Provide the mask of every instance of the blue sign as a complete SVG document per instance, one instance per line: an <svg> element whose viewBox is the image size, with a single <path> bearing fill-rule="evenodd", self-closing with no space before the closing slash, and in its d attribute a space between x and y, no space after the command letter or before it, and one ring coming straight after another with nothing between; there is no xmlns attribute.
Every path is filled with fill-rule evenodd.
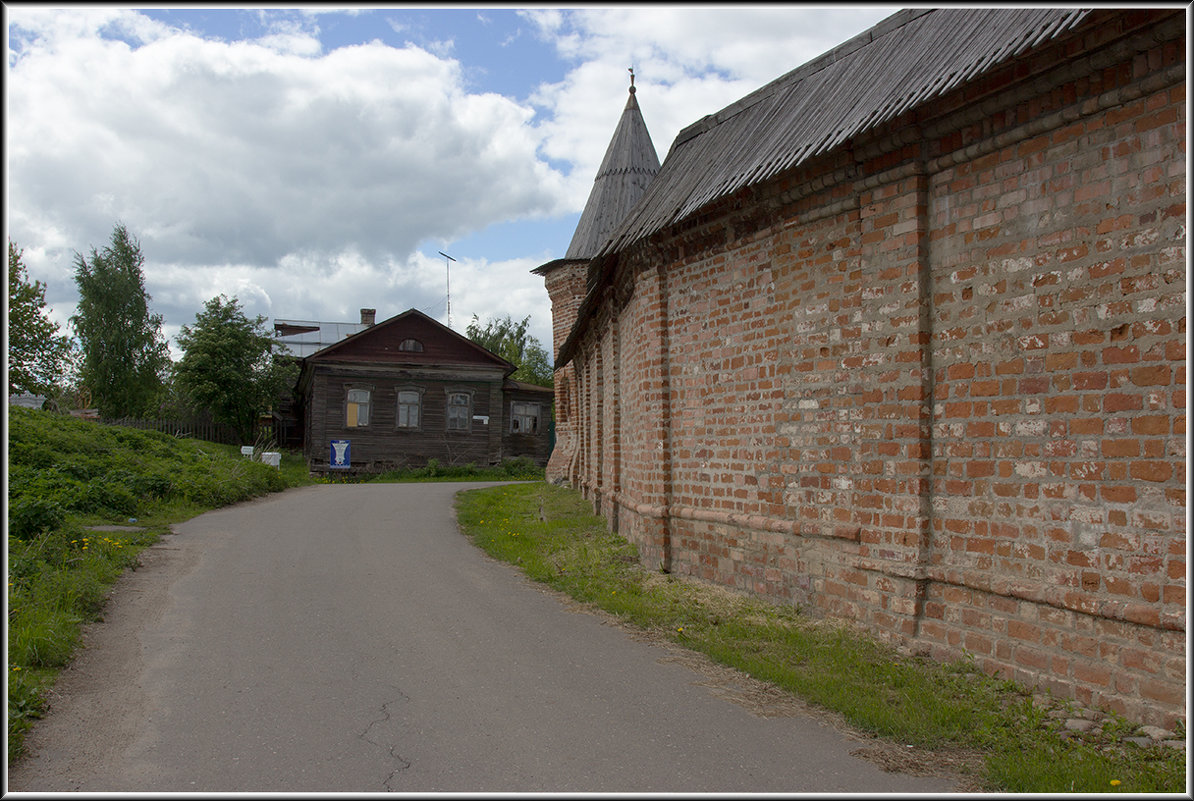
<svg viewBox="0 0 1194 801"><path fill-rule="evenodd" d="M350 440L330 440L330 468L346 469L351 466L350 449Z"/></svg>

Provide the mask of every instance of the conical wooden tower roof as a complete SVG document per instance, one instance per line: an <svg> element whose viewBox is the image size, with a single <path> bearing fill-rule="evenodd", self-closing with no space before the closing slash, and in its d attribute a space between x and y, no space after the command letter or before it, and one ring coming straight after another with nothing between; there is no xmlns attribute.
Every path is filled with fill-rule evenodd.
<svg viewBox="0 0 1194 801"><path fill-rule="evenodd" d="M566 254L565 259L587 259L595 256L646 190L648 184L660 169L660 163L637 103L632 74L628 100L594 181L594 185Z"/></svg>

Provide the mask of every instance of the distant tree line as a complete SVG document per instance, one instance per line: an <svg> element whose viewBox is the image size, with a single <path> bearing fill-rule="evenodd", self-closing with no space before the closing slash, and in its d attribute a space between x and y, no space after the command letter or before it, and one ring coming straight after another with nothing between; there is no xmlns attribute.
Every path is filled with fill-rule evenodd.
<svg viewBox="0 0 1194 801"><path fill-rule="evenodd" d="M151 313L144 278L144 259L140 244L123 224L116 224L108 244L87 254L75 253L74 276L79 295L76 312L69 320L75 339L59 333L58 325L48 318L43 283L29 280L20 249L9 240L10 367L9 392L45 395L69 407L93 408L105 419L202 416L233 427L243 439L251 438L259 415L277 402L298 373L293 360L278 359L287 349L268 334L265 317L247 318L237 299L220 295L208 301L191 326L184 326L177 340L184 356L174 364L162 330L163 316Z"/></svg>

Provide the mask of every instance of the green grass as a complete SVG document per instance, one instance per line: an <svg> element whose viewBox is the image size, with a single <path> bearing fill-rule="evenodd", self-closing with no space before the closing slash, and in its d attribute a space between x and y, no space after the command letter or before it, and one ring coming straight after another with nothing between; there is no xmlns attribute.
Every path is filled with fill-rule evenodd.
<svg viewBox="0 0 1194 801"><path fill-rule="evenodd" d="M138 553L169 530L169 525L215 508L309 482L305 464L298 455L284 454L281 470L243 458L236 447L175 438L163 433L108 426L36 410L9 408L8 619L8 760L22 753L24 733L46 711L46 692L75 653L83 624L100 618L110 587L126 569L136 568ZM107 524L133 525L136 531L96 532L89 527Z"/></svg>
<svg viewBox="0 0 1194 801"><path fill-rule="evenodd" d="M507 460L500 465L491 467L479 467L472 463L461 465L445 465L432 457L424 467L393 470L375 474L348 474L341 476L335 474L318 480L324 483L393 483L479 481L543 481L544 469L535 465L533 461L524 457Z"/></svg>
<svg viewBox="0 0 1194 801"><path fill-rule="evenodd" d="M1114 716L1099 737L1064 739L1028 689L985 675L967 662L947 664L906 656L847 625L812 619L795 609L642 568L635 547L611 533L577 493L540 482L469 491L458 496L457 513L460 526L475 544L494 557L520 566L530 577L619 618L624 624L654 633L777 686L840 715L854 728L894 742L947 752L970 752L982 767L972 781L992 792L1183 792L1186 773L1184 753L1165 747L1140 747L1124 740L1136 727Z"/></svg>

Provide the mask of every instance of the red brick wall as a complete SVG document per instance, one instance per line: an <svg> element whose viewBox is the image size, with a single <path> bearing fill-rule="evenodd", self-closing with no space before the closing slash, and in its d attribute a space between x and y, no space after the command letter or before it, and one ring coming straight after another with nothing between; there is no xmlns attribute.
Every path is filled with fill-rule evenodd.
<svg viewBox="0 0 1194 801"><path fill-rule="evenodd" d="M1165 726L1184 716L1185 562L1185 89L1181 17L1088 61L1070 60L1077 48L1115 40L1129 27L1109 11L1092 30L990 77L767 186L726 199L683 225L619 256L615 278L574 356L576 452L569 477L642 552L645 563L856 620L883 636L953 659L969 652L988 670ZM827 188L813 179L834 173L854 176Z"/></svg>
<svg viewBox="0 0 1194 801"><path fill-rule="evenodd" d="M930 208L934 340L934 542L939 580L931 586L924 640L971 651L991 668L1132 714L1179 708L1184 691L1185 520L1185 86L1181 82L1145 93L1122 92L1117 104L940 170L931 177ZM1159 46L1110 72L1120 86L1181 61L1178 52Z"/></svg>
<svg viewBox="0 0 1194 801"><path fill-rule="evenodd" d="M554 380L556 395L554 408L556 441L547 468L547 479L553 481L575 480L572 463L577 451L575 420L578 416L575 367L569 364L555 371ZM586 262L566 262L547 271L544 276L553 311L553 359L571 331L585 294Z"/></svg>

